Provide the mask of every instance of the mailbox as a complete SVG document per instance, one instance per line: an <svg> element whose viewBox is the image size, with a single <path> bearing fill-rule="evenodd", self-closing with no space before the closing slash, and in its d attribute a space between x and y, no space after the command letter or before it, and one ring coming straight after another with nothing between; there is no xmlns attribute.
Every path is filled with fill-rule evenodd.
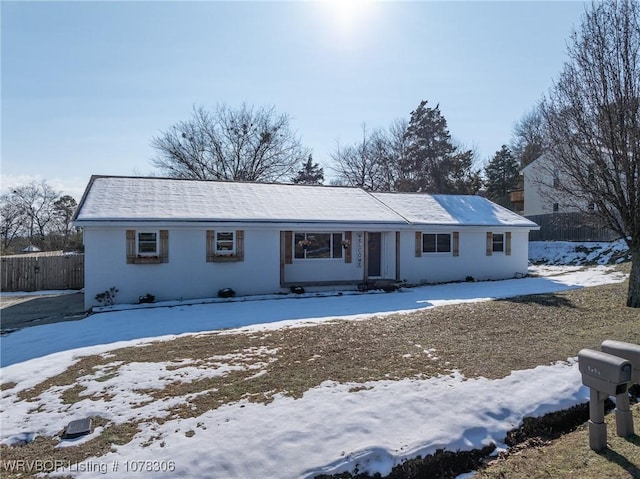
<svg viewBox="0 0 640 479"><path fill-rule="evenodd" d="M601 343L601 348L603 352L628 360L631 363L632 367L631 383L640 384L640 345L618 341L610 340L606 340Z"/></svg>
<svg viewBox="0 0 640 479"><path fill-rule="evenodd" d="M578 353L579 369L582 374L582 383L590 388L589 409L590 413L589 426L589 446L596 451L607 449L607 439L606 424L604 420L604 401L609 396L614 395L618 398L628 398L627 390L632 377L632 365L630 361L604 352L588 349L583 349ZM633 434L633 424L629 422L631 411L621 414L619 421L616 413L618 435L628 435L630 430Z"/></svg>
<svg viewBox="0 0 640 479"><path fill-rule="evenodd" d="M607 395L617 395L626 393L628 385L631 381L632 371L632 365L630 361L604 352L588 349L583 349L578 353L579 369L582 374L582 381L584 385L596 390Z"/></svg>
<svg viewBox="0 0 640 479"><path fill-rule="evenodd" d="M640 345L618 341L607 340L602 342L601 348L603 352L628 360L631 364L632 368L631 377L631 383L640 384ZM625 390L623 393L616 395L616 427L618 436L625 437L629 437L634 435L634 430L633 417L630 405L629 396Z"/></svg>

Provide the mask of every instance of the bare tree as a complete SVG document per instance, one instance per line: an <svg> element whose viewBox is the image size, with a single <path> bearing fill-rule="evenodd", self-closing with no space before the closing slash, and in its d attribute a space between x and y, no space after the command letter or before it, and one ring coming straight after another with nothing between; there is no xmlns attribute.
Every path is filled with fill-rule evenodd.
<svg viewBox="0 0 640 479"><path fill-rule="evenodd" d="M25 218L19 205L11 194L5 194L0 199L0 235L2 239L2 248L1 250L3 253L9 250L14 239L24 232Z"/></svg>
<svg viewBox="0 0 640 479"><path fill-rule="evenodd" d="M71 219L75 210L76 204L75 200L68 195L61 197L59 193L44 180L39 182L33 181L28 184L15 187L8 193L0 197L1 226L0 231L2 238L4 251L10 248L12 241L19 237L28 239L30 243L41 248L47 248L54 245L56 236L64 236L67 240L71 232Z"/></svg>
<svg viewBox="0 0 640 479"><path fill-rule="evenodd" d="M626 239L632 255L632 264L627 301L628 307L640 307L640 3L633 0L608 0L592 4L585 13L580 30L573 33L568 46L569 57L558 80L541 104L554 172L558 171L556 188L572 198L575 206L598 216L605 225Z"/></svg>
<svg viewBox="0 0 640 479"><path fill-rule="evenodd" d="M514 126L511 143L511 151L519 161L521 169L538 158L545 151L546 143L544 128L544 118L540 106L537 106L525 114Z"/></svg>
<svg viewBox="0 0 640 479"><path fill-rule="evenodd" d="M200 107L193 110L192 119L178 123L165 132L151 140L151 144L158 154L150 163L170 177L184 178L266 182L287 179L295 172L296 165L308 158L309 150L303 147L298 137L290 127L290 116L276 112L274 107L255 108L244 104L237 110L221 104L211 113Z"/></svg>
<svg viewBox="0 0 640 479"><path fill-rule="evenodd" d="M408 141L407 136L408 121L405 119L396 119L390 125L387 130L380 130L377 136L379 161L381 164L381 180L382 186L381 190L386 191L395 191L398 186L398 181L401 175L400 166L406 163Z"/></svg>
<svg viewBox="0 0 640 479"><path fill-rule="evenodd" d="M406 153L406 131L408 123L403 119L397 119L391 123L388 129L375 129L369 132L363 123L362 128L362 140L346 147L342 147L338 144L331 155L335 165L334 170L337 174L337 178L332 183L337 184L362 187L372 191L394 191L399 175L399 166Z"/></svg>
<svg viewBox="0 0 640 479"><path fill-rule="evenodd" d="M333 169L337 174L337 180L340 184L359 187L373 191L388 190L385 167L385 161L387 151L383 132L379 130L368 132L365 124L362 124L362 140L353 145L342 147L338 143L335 149L330 155L335 165Z"/></svg>

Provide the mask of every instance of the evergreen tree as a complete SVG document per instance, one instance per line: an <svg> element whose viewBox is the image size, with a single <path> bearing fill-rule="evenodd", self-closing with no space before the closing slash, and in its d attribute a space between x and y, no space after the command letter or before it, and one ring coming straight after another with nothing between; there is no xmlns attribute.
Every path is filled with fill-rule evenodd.
<svg viewBox="0 0 640 479"><path fill-rule="evenodd" d="M307 160L303 165L303 166L292 179L293 183L307 185L319 185L323 184L324 178L323 168L320 167L318 163L313 163L311 153Z"/></svg>
<svg viewBox="0 0 640 479"><path fill-rule="evenodd" d="M485 168L487 195L489 199L503 206L510 207L509 191L518 188L519 176L518 162L509 148L504 144L500 150L496 152Z"/></svg>
<svg viewBox="0 0 640 479"><path fill-rule="evenodd" d="M482 179L479 170L474 170L473 166L475 155L474 150L467 150L463 151L459 151L448 159L445 165L448 170L447 183L445 190L446 194L465 194L474 195L478 193L482 186Z"/></svg>
<svg viewBox="0 0 640 479"><path fill-rule="evenodd" d="M472 194L476 193L481 182L479 172L472 170L474 151L460 151L453 143L448 129L446 120L441 113L438 105L434 108L427 107L427 101L422 101L412 113L405 135L406 143L406 156L400 159L398 177L395 188L399 191L413 191L431 193L437 193Z"/></svg>

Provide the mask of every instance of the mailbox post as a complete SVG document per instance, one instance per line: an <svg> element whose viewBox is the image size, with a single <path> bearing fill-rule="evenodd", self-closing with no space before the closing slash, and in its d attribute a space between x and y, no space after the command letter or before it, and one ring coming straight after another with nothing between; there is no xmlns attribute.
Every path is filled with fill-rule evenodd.
<svg viewBox="0 0 640 479"><path fill-rule="evenodd" d="M598 451L607 448L606 431L606 425L604 421L604 401L609 396L626 394L631 377L632 366L628 360L604 352L588 349L582 349L578 355L579 369L582 374L582 383L590 388L590 395L589 444L591 449Z"/></svg>
<svg viewBox="0 0 640 479"><path fill-rule="evenodd" d="M640 345L618 341L607 340L602 342L601 347L603 352L628 360L632 366L631 383L640 384ZM629 394L626 391L622 394L616 395L616 407L615 411L616 417L616 425L617 435L621 437L628 437L634 435L634 428L632 412L630 406Z"/></svg>

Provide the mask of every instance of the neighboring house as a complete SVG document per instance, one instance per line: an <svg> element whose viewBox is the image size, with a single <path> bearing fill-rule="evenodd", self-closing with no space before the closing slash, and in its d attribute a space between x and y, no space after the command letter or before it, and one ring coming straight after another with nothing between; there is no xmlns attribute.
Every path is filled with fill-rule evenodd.
<svg viewBox="0 0 640 479"><path fill-rule="evenodd" d="M616 233L599 225L596 219L588 212L596 207L592 204L578 200L565 192L566 188L559 188L560 183L566 185L569 180L560 176L558 169L554 167L552 157L548 154L543 154L520 171L523 177L523 215L540 225L540 229L530 235L530 241L551 240L582 241L610 241L620 237ZM518 192L511 192L512 199L517 198Z"/></svg>
<svg viewBox="0 0 640 479"><path fill-rule="evenodd" d="M553 165L552 158L547 154L543 154L524 168L522 169L522 173L524 181L524 216L531 216L554 213L573 213L587 209L588 205L576 205L575 199L567 195L558 189L558 185L562 181L566 182L566 178L560 178L558 171Z"/></svg>
<svg viewBox="0 0 640 479"><path fill-rule="evenodd" d="M141 295L152 294L159 300L191 299L215 296L220 289L232 288L239 296L284 292L294 285L309 289L352 288L373 280L406 281L409 285L464 280L470 277L478 280L510 278L526 274L528 262L528 232L537 229L536 224L479 196L371 193L358 188L227 182L150 178L93 176L88 185L74 218L75 225L83 228L85 251L85 303L87 308L98 304L94 296L116 287L118 303L135 303Z"/></svg>

